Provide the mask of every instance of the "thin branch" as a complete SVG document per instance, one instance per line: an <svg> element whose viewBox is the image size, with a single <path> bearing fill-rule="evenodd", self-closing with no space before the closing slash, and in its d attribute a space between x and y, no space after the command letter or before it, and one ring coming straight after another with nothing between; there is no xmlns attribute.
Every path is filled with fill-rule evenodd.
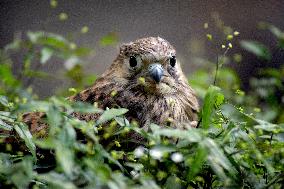
<svg viewBox="0 0 284 189"><path fill-rule="evenodd" d="M217 53L216 67L215 75L213 85L216 85L217 78L219 67L219 57Z"/></svg>
<svg viewBox="0 0 284 189"><path fill-rule="evenodd" d="M272 145L273 135L275 133L271 133L270 142L270 147Z"/></svg>
<svg viewBox="0 0 284 189"><path fill-rule="evenodd" d="M216 69L214 78L213 85L214 85L216 86L219 68L220 68L219 63L219 57L217 52L216 61ZM221 60L225 57L227 53L230 48L228 47L224 52L220 59ZM201 118L200 118L196 127L197 128L199 127L202 122L202 115ZM221 113L224 119L226 117Z"/></svg>
<svg viewBox="0 0 284 189"><path fill-rule="evenodd" d="M217 53L216 65L216 69L214 79L213 85L217 86L216 85L218 77L218 73L220 66L220 64L218 63L222 62L222 61L226 55L228 51L230 48L228 47L224 52L222 56L221 55L220 60L218 55Z"/></svg>

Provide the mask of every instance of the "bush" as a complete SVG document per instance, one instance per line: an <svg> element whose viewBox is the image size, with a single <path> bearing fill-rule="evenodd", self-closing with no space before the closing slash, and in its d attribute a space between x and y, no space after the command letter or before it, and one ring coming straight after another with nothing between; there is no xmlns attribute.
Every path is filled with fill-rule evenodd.
<svg viewBox="0 0 284 189"><path fill-rule="evenodd" d="M1 130L0 177L0 187L13 188L113 188L233 188L282 188L284 181L284 140L283 107L279 106L279 98L275 92L283 89L282 70L267 69L262 72L262 78L258 79L254 78L251 82L253 90L246 93L240 89L239 77L229 68L221 69L222 59L217 64L217 71L215 67L207 68L217 76L214 83L220 87L209 85L214 78L207 71L201 70L196 72L197 77L190 78L190 82L203 100L203 104L200 115L199 127L186 130L167 128L162 128L152 123L149 132L142 131L136 124L130 123L123 115L127 112L126 108L102 110L90 104L72 103L62 98L52 97L46 100L38 100L30 89L25 89L21 83L21 77L44 77L45 73L30 69L34 58L38 57L41 64L45 64L52 56L56 56L72 64L66 72L81 70L75 66L89 50L82 48L72 48L72 43L60 36L44 32L29 32L26 40L15 41L2 50L1 55L0 73L2 78L0 84L0 126ZM33 111L45 112L47 116L46 120L50 127L46 138L33 137L28 128L21 120L22 113ZM11 70L12 62L7 52L11 50L25 50L23 69L19 78L15 77ZM133 150L127 146L129 142L125 136L130 132L135 132L145 137L147 142L136 146ZM71 112L96 113L102 114L98 120L89 122L81 121L72 117ZM74 81L75 87L69 93L79 90L90 81L82 77L78 80L70 77ZM253 52L257 52L258 44L246 42L244 46ZM17 136L20 140L10 143L6 143L6 139ZM105 124L109 125L105 133L101 136L100 131ZM105 140L109 141L102 145Z"/></svg>

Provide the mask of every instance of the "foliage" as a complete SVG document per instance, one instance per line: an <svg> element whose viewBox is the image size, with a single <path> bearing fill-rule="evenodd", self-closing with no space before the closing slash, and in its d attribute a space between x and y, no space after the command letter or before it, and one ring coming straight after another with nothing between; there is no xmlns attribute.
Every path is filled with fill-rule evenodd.
<svg viewBox="0 0 284 189"><path fill-rule="evenodd" d="M271 59L271 56L268 49L262 44L258 42L252 41L241 41L241 46L245 49L264 59L267 60Z"/></svg>
<svg viewBox="0 0 284 189"><path fill-rule="evenodd" d="M1 142L0 165L0 187L21 188L132 188L268 188L282 188L284 181L284 127L283 106L279 107L279 98L276 94L278 90L283 92L283 70L270 69L262 70L260 79L251 79L252 90L246 93L240 89L240 82L238 76L229 68L221 69L226 53L233 45L229 42L222 56L218 59L217 68L213 67L198 71L190 78L190 82L203 101L198 128L192 128L188 125L184 125L185 130L170 128L163 128L151 123L149 133L142 130L134 123L130 123L123 115L128 111L122 108L102 110L91 104L72 103L62 98L52 97L46 100L36 100L31 90L24 89L20 78L16 78L12 71L11 65L13 64L8 52L12 50L25 50L25 57L23 61L23 75L29 77L37 77L46 75L37 71L33 71L31 66L34 58L39 57L35 64L45 64L55 56L65 61L67 75L73 76L76 70L70 71L80 63L80 56L85 56L88 50L79 48L61 36L41 31L39 32L27 32L27 40L16 40L1 51L0 73L2 78L0 84L0 129ZM50 126L48 130L48 137L44 138L33 136L21 119L23 112L45 112L47 116L45 120ZM89 122L81 121L72 117L72 112L93 113L101 114L98 120ZM140 144L134 144L129 141L129 134L141 134L147 142ZM246 44L255 54L266 57L266 51L261 51L254 45ZM112 44L113 36L106 36L102 41L103 45ZM7 138L19 137L20 141L13 143L6 143ZM78 88L83 87L83 77L80 82L71 92L76 92ZM234 35L238 35L235 31L233 35L226 33L226 40L231 41ZM218 76L214 83L218 86L213 86L214 74ZM278 30L271 28L277 35Z"/></svg>
<svg viewBox="0 0 284 189"><path fill-rule="evenodd" d="M13 88L18 87L21 82L24 87L29 87L33 85L34 80L38 78L45 79L57 79L54 74L50 74L44 71L41 71L44 66L49 62L59 60L63 61L63 63L65 70L64 76L71 81L73 85L73 89L68 92L67 88L62 89L63 92L59 91L59 94L70 95L74 93L74 91L81 89L86 86L91 84L96 80L96 75L88 74L84 71L82 66L85 62L83 58L92 53L91 49L84 47L80 47L70 40L67 39L60 35L43 31L27 31L25 38L15 38L13 42L5 46L5 48L1 50L1 59L0 72L4 79L5 85L1 86L2 90L8 87ZM13 61L13 55L15 54L18 56L23 53L24 55L22 60ZM18 71L13 75L11 70L15 71L16 66Z"/></svg>

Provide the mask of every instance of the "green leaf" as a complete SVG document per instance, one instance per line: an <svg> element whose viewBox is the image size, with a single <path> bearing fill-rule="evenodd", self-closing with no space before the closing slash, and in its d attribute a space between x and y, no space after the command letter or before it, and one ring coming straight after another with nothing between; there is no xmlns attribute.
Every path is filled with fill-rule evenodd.
<svg viewBox="0 0 284 189"><path fill-rule="evenodd" d="M129 127L130 125L129 121L124 117L116 117L115 119L118 124L123 127L125 127L123 126Z"/></svg>
<svg viewBox="0 0 284 189"><path fill-rule="evenodd" d="M45 47L41 49L40 59L40 63L43 64L45 64L52 56L54 52L52 52L54 51L50 48Z"/></svg>
<svg viewBox="0 0 284 189"><path fill-rule="evenodd" d="M268 27L271 32L275 35L278 40L278 46L282 49L284 49L284 32L282 31L278 28L272 25L269 25Z"/></svg>
<svg viewBox="0 0 284 189"><path fill-rule="evenodd" d="M88 104L90 103L85 103L78 101L80 102L74 102L73 106L72 107L72 108L74 112L89 113L102 113L103 111L104 110L94 107L95 106Z"/></svg>
<svg viewBox="0 0 284 189"><path fill-rule="evenodd" d="M39 174L37 175L37 179L43 181L43 182L48 184L48 188L61 189L76 189L77 187L69 180L68 180L64 174L60 174L54 171L53 171L46 174Z"/></svg>
<svg viewBox="0 0 284 189"><path fill-rule="evenodd" d="M10 86L15 87L19 84L19 81L17 81L12 72L11 65L9 64L0 64L0 75L1 77L0 84L3 83L5 87L5 85L6 85Z"/></svg>
<svg viewBox="0 0 284 189"><path fill-rule="evenodd" d="M56 139L52 137L46 137L48 138L41 139L37 139L35 140L35 144L39 147L45 149L55 149L56 145L57 147L56 143Z"/></svg>
<svg viewBox="0 0 284 189"><path fill-rule="evenodd" d="M20 104L18 110L20 112L31 112L35 111L42 112L47 112L49 107L49 103L45 101L31 101L31 102L24 104Z"/></svg>
<svg viewBox="0 0 284 189"><path fill-rule="evenodd" d="M180 189L182 188L182 184L181 180L177 177L173 175L169 177L168 176L166 183L165 182L165 187L162 187L166 189L171 189L175 188L176 189Z"/></svg>
<svg viewBox="0 0 284 189"><path fill-rule="evenodd" d="M83 81L84 84L88 86L93 85L91 84L95 84L93 83L96 81L97 77L98 76L93 74L91 75L84 76Z"/></svg>
<svg viewBox="0 0 284 189"><path fill-rule="evenodd" d="M37 43L39 39L44 37L44 32L40 31L34 32L28 31L27 34L27 36L32 43Z"/></svg>
<svg viewBox="0 0 284 189"><path fill-rule="evenodd" d="M280 38L284 38L284 34L280 29L275 26L271 25L268 26L268 27L272 34L274 35L279 39Z"/></svg>
<svg viewBox="0 0 284 189"><path fill-rule="evenodd" d="M21 139L23 139L26 145L32 154L35 159L36 159L36 152L35 154L36 147L32 139L32 136L27 126L22 123L17 123L19 124L14 125L14 128L16 132L17 132Z"/></svg>
<svg viewBox="0 0 284 189"><path fill-rule="evenodd" d="M96 176L99 177L102 182L107 182L111 177L112 172L108 166L107 164L103 164L98 162L94 162L94 160L92 159L85 159L84 162L88 168L93 171Z"/></svg>
<svg viewBox="0 0 284 189"><path fill-rule="evenodd" d="M215 86L210 86L207 91L206 96L205 94L204 104L202 108L202 126L204 129L208 129L210 125L211 121L211 115L213 111L216 104L216 103L220 105L223 101L224 100L224 96L220 93L220 88L219 88Z"/></svg>
<svg viewBox="0 0 284 189"><path fill-rule="evenodd" d="M244 40L240 42L241 47L254 54L262 59L266 60L270 60L271 58L271 54L268 48L263 44L259 42L255 41L246 41Z"/></svg>
<svg viewBox="0 0 284 189"><path fill-rule="evenodd" d="M118 37L116 33L112 32L113 33L110 33L107 35L101 38L100 43L101 46L106 46L115 45L118 41Z"/></svg>
<svg viewBox="0 0 284 189"><path fill-rule="evenodd" d="M4 48L5 51L12 50L16 50L20 49L21 45L21 40L19 39L15 39L14 41L6 45Z"/></svg>
<svg viewBox="0 0 284 189"><path fill-rule="evenodd" d="M86 56L90 54L91 52L93 55L94 51L89 48L85 47L79 47L81 48L77 48L74 50L74 54L79 57Z"/></svg>
<svg viewBox="0 0 284 189"><path fill-rule="evenodd" d="M56 127L60 126L63 123L61 123L63 119L63 117L56 106L54 105L50 105L47 112L48 122L51 126Z"/></svg>
<svg viewBox="0 0 284 189"><path fill-rule="evenodd" d="M119 167L121 171L125 171L125 168L121 165L119 161L115 159L104 149L102 145L99 144L95 146L96 150L97 151L101 153L99 154L106 158L111 162Z"/></svg>
<svg viewBox="0 0 284 189"><path fill-rule="evenodd" d="M8 107L9 102L8 101L7 97L5 96L0 95L0 102L3 106Z"/></svg>
<svg viewBox="0 0 284 189"><path fill-rule="evenodd" d="M225 99L223 94L221 93L217 93L215 104L217 107L218 107L223 104L224 100Z"/></svg>
<svg viewBox="0 0 284 189"><path fill-rule="evenodd" d="M62 49L68 49L69 47L69 42L63 37L57 34L47 32L39 31L33 32L29 31L28 33L27 31L27 35L30 41L35 44L39 44L44 45L55 48Z"/></svg>
<svg viewBox="0 0 284 189"><path fill-rule="evenodd" d="M29 77L44 78L52 77L52 75L46 72L40 71L30 70L26 70L25 72L25 76Z"/></svg>
<svg viewBox="0 0 284 189"><path fill-rule="evenodd" d="M62 50L66 50L69 49L69 43L66 39L61 36L54 34L48 33L45 37L41 38L40 43L40 44L48 46Z"/></svg>
<svg viewBox="0 0 284 189"><path fill-rule="evenodd" d="M220 178L225 180L226 179L228 178L228 175L225 174L225 171L228 171L232 177L234 175L236 171L233 167L232 165L225 155L221 148L217 145L215 141L209 138L206 139L202 141L202 143L207 149L209 152L207 158L213 170Z"/></svg>
<svg viewBox="0 0 284 189"><path fill-rule="evenodd" d="M193 87L200 98L204 98L206 91L209 86L210 81L211 79L208 73L208 72L203 69L201 70L199 70L193 73L189 76L189 82L191 85Z"/></svg>
<svg viewBox="0 0 284 189"><path fill-rule="evenodd" d="M271 124L265 123L267 124L263 124L254 126L255 129L262 129L262 130L270 132L277 131L279 132L281 129L282 128L275 124ZM284 131L284 128L281 130Z"/></svg>
<svg viewBox="0 0 284 189"><path fill-rule="evenodd" d="M58 142L55 148L56 156L57 161L58 161L62 168L65 173L69 176L71 176L74 168L74 154L71 148L65 145L60 142Z"/></svg>
<svg viewBox="0 0 284 189"><path fill-rule="evenodd" d="M0 119L4 120L10 123L13 123L17 117L18 116L12 115L11 116L11 112L4 111L0 111Z"/></svg>
<svg viewBox="0 0 284 189"><path fill-rule="evenodd" d="M118 116L124 115L127 111L128 113L128 109L123 108L117 109L112 108L108 110L105 110L104 112L97 121L96 124L98 125L106 122Z"/></svg>
<svg viewBox="0 0 284 189"><path fill-rule="evenodd" d="M189 128L185 131L186 130L172 129L165 129L160 127L159 129L153 131L153 134L156 135L171 137L182 139L185 139L189 141L190 142L198 142L202 140L202 135L196 131L198 130L193 128ZM151 128L152 130L152 126L151 124Z"/></svg>
<svg viewBox="0 0 284 189"><path fill-rule="evenodd" d="M199 172L202 167L203 164L206 159L207 155L207 151L203 146L199 145L195 153L195 155L193 163L191 163L189 174L189 176L188 174L190 180L192 180Z"/></svg>
<svg viewBox="0 0 284 189"><path fill-rule="evenodd" d="M12 164L12 165L8 171L9 173L9 179L11 179L12 183L14 183L17 188L28 188L29 185L35 174L33 172L33 164L32 160L30 156L25 156L23 160L15 164Z"/></svg>
<svg viewBox="0 0 284 189"><path fill-rule="evenodd" d="M2 129L10 131L13 129L13 126L10 125L6 123L0 119L0 129Z"/></svg>

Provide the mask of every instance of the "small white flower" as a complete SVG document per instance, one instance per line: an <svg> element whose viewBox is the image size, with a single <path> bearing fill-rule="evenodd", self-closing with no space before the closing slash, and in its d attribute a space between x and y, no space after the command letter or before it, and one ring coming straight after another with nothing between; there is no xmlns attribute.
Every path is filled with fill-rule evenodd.
<svg viewBox="0 0 284 189"><path fill-rule="evenodd" d="M232 48L233 46L230 42L228 45L229 48Z"/></svg>
<svg viewBox="0 0 284 189"><path fill-rule="evenodd" d="M237 31L236 30L233 34L236 36L238 36L240 33Z"/></svg>
<svg viewBox="0 0 284 189"><path fill-rule="evenodd" d="M162 151L161 151L157 149L151 149L150 152L150 156L154 159L161 159L161 158L163 155Z"/></svg>
<svg viewBox="0 0 284 189"><path fill-rule="evenodd" d="M137 147L134 151L134 153L135 157L139 158L143 156L145 151L144 147L141 146Z"/></svg>
<svg viewBox="0 0 284 189"><path fill-rule="evenodd" d="M175 152L177 153L173 153L171 156L172 161L174 161L176 163L182 162L183 160L183 155L181 153Z"/></svg>

